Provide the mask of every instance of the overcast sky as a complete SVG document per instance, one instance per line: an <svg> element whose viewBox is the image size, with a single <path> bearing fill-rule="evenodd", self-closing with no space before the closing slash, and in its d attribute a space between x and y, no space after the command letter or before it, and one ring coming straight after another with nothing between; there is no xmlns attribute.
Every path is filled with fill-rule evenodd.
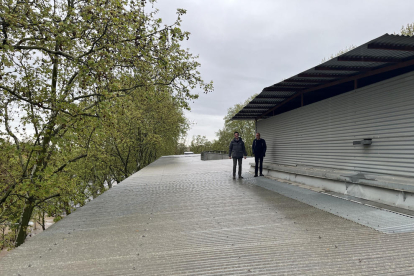
<svg viewBox="0 0 414 276"><path fill-rule="evenodd" d="M200 96L191 106L192 111L186 113L187 118L194 123L188 134L188 142L193 135L205 135L210 141L216 137L215 132L222 128L224 123L223 118L227 113L228 108L243 102L252 95L259 92L264 88L319 64L324 59L351 45L358 46L386 33L399 33L403 24L414 23L414 0L350 0L344 1L330 0L159 0L154 7L159 9L159 15L167 25L175 19L177 8L187 9L187 14L183 17L182 29L191 32L190 40L185 42L184 47L189 48L191 53L199 55L200 71L204 80L214 82L214 92L207 94L195 90Z"/></svg>

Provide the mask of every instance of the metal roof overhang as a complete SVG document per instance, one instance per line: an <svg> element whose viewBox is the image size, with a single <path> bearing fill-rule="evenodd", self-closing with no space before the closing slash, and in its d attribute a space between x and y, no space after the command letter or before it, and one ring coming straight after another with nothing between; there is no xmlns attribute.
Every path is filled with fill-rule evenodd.
<svg viewBox="0 0 414 276"><path fill-rule="evenodd" d="M257 96L231 119L234 120L252 120L265 119L280 113L300 107L304 105L303 95L306 93L314 92L347 83L354 82L354 86L343 93L359 87L358 80L407 67L414 66L414 37L385 34L335 58L316 66L283 81L264 88L261 93ZM329 94L323 97L315 98L314 102L329 97ZM335 96L336 91L330 96ZM296 103L292 104L294 100Z"/></svg>

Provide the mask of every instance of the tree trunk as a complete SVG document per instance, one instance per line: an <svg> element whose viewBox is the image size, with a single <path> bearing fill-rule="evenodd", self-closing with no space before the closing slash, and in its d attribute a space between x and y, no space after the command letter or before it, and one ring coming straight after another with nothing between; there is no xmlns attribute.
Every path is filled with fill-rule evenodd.
<svg viewBox="0 0 414 276"><path fill-rule="evenodd" d="M42 228L43 232L45 229L45 211L42 210L39 214L38 220L37 223L39 223L39 224Z"/></svg>
<svg viewBox="0 0 414 276"><path fill-rule="evenodd" d="M93 199L95 199L98 195L98 188L96 184L96 181L90 181L92 182L91 186L91 190Z"/></svg>
<svg viewBox="0 0 414 276"><path fill-rule="evenodd" d="M43 231L46 230L45 225L45 212L43 212L42 215L42 227Z"/></svg>
<svg viewBox="0 0 414 276"><path fill-rule="evenodd" d="M2 227L2 241L0 250L3 250L5 247L5 228L7 227Z"/></svg>
<svg viewBox="0 0 414 276"><path fill-rule="evenodd" d="M105 178L105 180L107 184L109 189L113 188L112 187L112 182L113 180L109 178Z"/></svg>
<svg viewBox="0 0 414 276"><path fill-rule="evenodd" d="M34 202L29 201L31 200L26 200L26 202L21 219L20 225L19 226L17 238L15 244L16 248L17 247L24 243L27 234L27 230L31 217L34 207Z"/></svg>
<svg viewBox="0 0 414 276"><path fill-rule="evenodd" d="M68 202L64 201L64 208L66 215L67 216L71 214L71 207Z"/></svg>

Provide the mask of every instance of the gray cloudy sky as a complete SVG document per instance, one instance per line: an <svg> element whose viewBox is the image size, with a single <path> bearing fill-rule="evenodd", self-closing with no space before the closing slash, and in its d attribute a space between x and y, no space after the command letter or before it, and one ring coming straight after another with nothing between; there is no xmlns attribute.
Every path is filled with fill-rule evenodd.
<svg viewBox="0 0 414 276"><path fill-rule="evenodd" d="M204 135L212 141L215 137L215 132L222 128L224 123L223 118L227 113L227 109L238 103L244 102L250 96L261 91L264 87L278 82L316 65L323 59L351 45L358 46L383 34L399 32L402 26L414 22L414 0L349 0L345 1L331 0L158 0L154 7L160 10L159 15L165 23L172 23L177 8L187 9L187 13L183 18L182 29L191 32L191 38L182 45L194 54L198 54L201 67L200 71L205 81L213 80L215 91L206 95L200 92L200 97L191 105L192 111L186 113L187 118L194 123L188 135L188 142L193 135Z"/></svg>

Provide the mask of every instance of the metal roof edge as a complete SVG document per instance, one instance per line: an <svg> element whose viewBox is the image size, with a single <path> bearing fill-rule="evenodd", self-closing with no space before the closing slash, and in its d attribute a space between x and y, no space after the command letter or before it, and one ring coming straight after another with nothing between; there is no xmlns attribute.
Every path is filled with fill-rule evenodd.
<svg viewBox="0 0 414 276"><path fill-rule="evenodd" d="M264 118L268 114L295 98L304 93L321 89L342 83L373 75L403 67L414 65L414 36L409 36L386 33L359 46L349 51L311 68L273 85L263 88L262 92L257 96L237 113L230 120L257 119ZM249 105L254 106L258 109L268 109L257 116L257 112L248 116ZM289 90L292 95L286 96ZM269 108L269 104L274 106Z"/></svg>

